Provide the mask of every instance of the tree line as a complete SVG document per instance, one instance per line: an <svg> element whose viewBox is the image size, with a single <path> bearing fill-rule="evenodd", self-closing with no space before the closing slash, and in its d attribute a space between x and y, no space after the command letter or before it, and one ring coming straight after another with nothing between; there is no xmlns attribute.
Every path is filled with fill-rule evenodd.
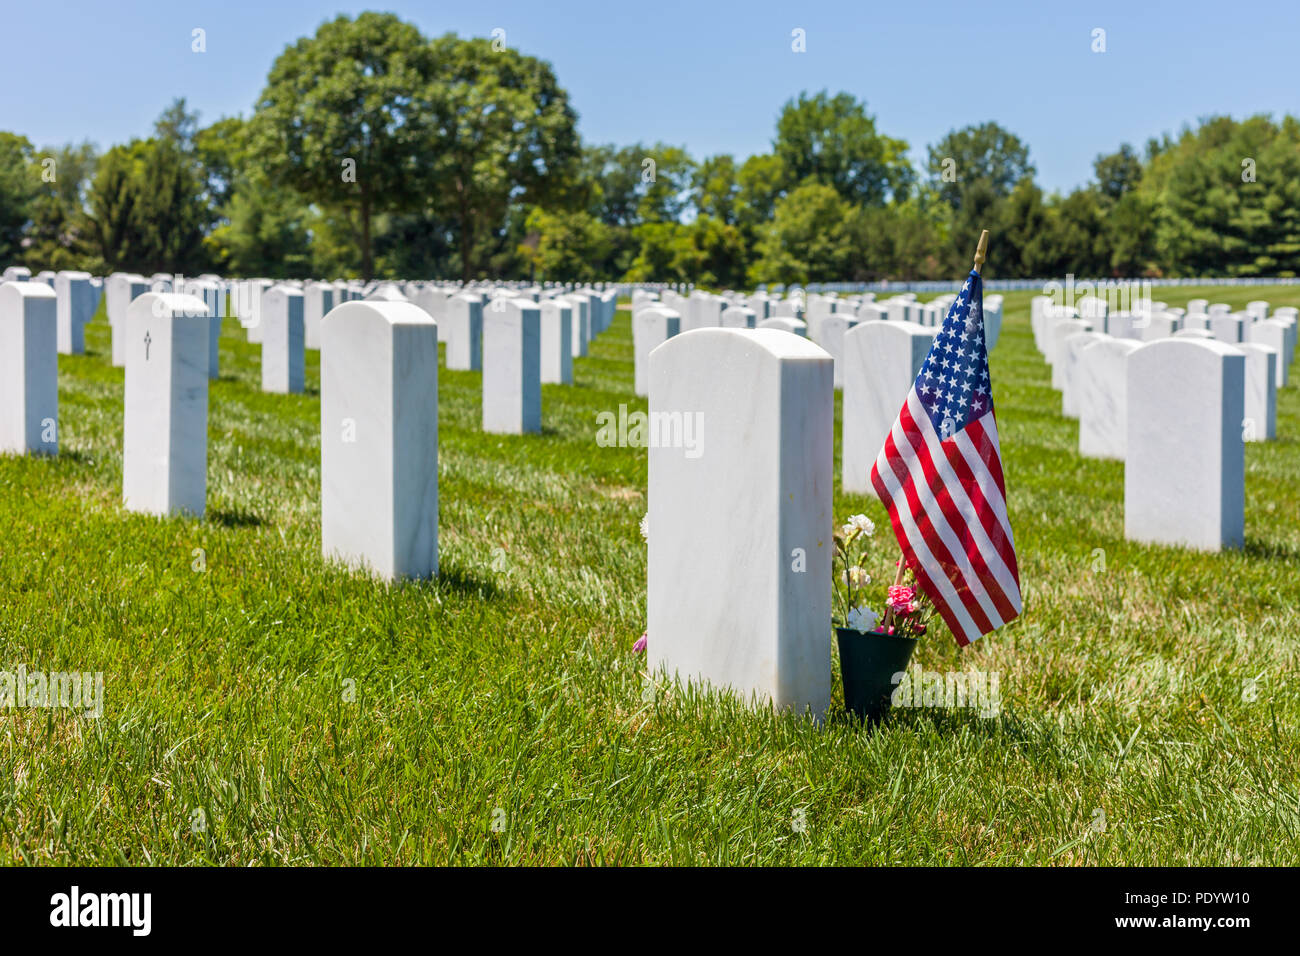
<svg viewBox="0 0 1300 956"><path fill-rule="evenodd" d="M1091 182L1064 195L1042 191L1025 142L992 121L952 131L931 146L921 170L908 159L909 144L880 131L864 103L847 93L802 93L780 109L769 153L695 158L682 147L659 143L622 146L582 143L576 113L549 64L488 39L429 38L391 14L339 16L290 46L275 60L250 117L225 117L204 127L182 98L163 110L150 135L98 152L90 142L37 150L22 134L0 131L0 264L22 263L33 269L201 273L272 277L526 278L563 281L644 280L739 288L760 284L952 278L968 269L972 236L992 230L988 276L1293 276L1300 273L1300 119L1215 117L1095 159Z"/></svg>

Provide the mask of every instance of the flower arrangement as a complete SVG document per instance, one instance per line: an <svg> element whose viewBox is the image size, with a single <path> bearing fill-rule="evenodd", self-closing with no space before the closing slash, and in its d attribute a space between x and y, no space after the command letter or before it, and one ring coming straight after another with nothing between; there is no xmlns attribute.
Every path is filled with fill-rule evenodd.
<svg viewBox="0 0 1300 956"><path fill-rule="evenodd" d="M864 567L875 527L866 515L858 514L848 518L846 523L836 529L833 536L835 548L832 560L833 576L833 622L835 626L862 633L875 633L914 638L925 633L933 606L916 585L914 575L898 561L899 572L894 583L887 590L883 617L872 608L869 594L870 576Z"/></svg>

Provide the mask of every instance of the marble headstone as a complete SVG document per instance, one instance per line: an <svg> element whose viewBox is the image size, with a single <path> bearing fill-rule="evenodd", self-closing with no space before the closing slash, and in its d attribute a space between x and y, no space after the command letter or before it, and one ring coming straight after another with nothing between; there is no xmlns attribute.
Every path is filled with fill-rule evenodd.
<svg viewBox="0 0 1300 956"><path fill-rule="evenodd" d="M717 329L685 332L668 340L651 354L649 407L647 617L649 669L684 681L725 688L779 710L823 716L830 699L830 567L832 546L833 362L825 352L808 340L774 330Z"/></svg>
<svg viewBox="0 0 1300 956"><path fill-rule="evenodd" d="M57 295L49 286L43 283L9 280L0 285L0 453L35 453L56 454L58 450L57 321Z"/></svg>
<svg viewBox="0 0 1300 956"><path fill-rule="evenodd" d="M1189 338L1171 338L1142 345L1127 358L1127 432L1125 478L1125 537L1132 540L1216 551L1226 547L1242 547L1244 530L1244 435L1245 355L1237 349L1218 341Z"/></svg>
<svg viewBox="0 0 1300 956"><path fill-rule="evenodd" d="M52 277L57 300L57 316L58 350L61 354L85 354L84 327L92 318L94 307L94 292L90 284L91 274L83 272L63 271Z"/></svg>
<svg viewBox="0 0 1300 956"><path fill-rule="evenodd" d="M573 382L572 327L573 308L567 300L546 300L539 303L541 347L541 379L542 383L569 384Z"/></svg>
<svg viewBox="0 0 1300 956"><path fill-rule="evenodd" d="M502 299L503 308L488 307L483 318L483 371L482 386L483 430L492 433L517 434L541 432L540 350L541 342L539 307L529 299Z"/></svg>
<svg viewBox="0 0 1300 956"><path fill-rule="evenodd" d="M652 351L680 332L681 317L678 311L661 306L653 306L642 310L633 315L634 373L634 390L636 395L644 397L649 395L649 358Z"/></svg>
<svg viewBox="0 0 1300 956"><path fill-rule="evenodd" d="M1086 457L1124 460L1127 437L1127 356L1141 345L1132 339L1105 337L1093 339L1079 352L1077 365L1073 374L1072 388L1077 400L1079 424L1079 453Z"/></svg>
<svg viewBox="0 0 1300 956"><path fill-rule="evenodd" d="M876 320L859 323L844 335L842 431L842 487L845 492L871 493L870 472L933 343L937 331L916 324Z"/></svg>
<svg viewBox="0 0 1300 956"><path fill-rule="evenodd" d="M348 302L328 312L321 325L321 415L322 545L325 556L389 579L430 577L438 571L438 325L425 310L409 302Z"/></svg>
<svg viewBox="0 0 1300 956"><path fill-rule="evenodd" d="M262 350L262 390L269 393L292 394L302 393L305 388L305 367L304 296L302 292L286 285L277 285L263 293L261 306Z"/></svg>
<svg viewBox="0 0 1300 956"><path fill-rule="evenodd" d="M483 315L484 310L482 297L476 294L462 293L450 297L445 304L445 319L438 319L440 335L444 336L446 368L450 370L478 370L482 368Z"/></svg>
<svg viewBox="0 0 1300 956"><path fill-rule="evenodd" d="M1277 399L1276 390L1276 378L1277 358L1276 351L1270 347L1253 343L1238 343L1234 346L1246 355L1245 376L1245 407L1242 433L1245 441L1268 441L1276 438Z"/></svg>
<svg viewBox="0 0 1300 956"><path fill-rule="evenodd" d="M181 513L202 517L205 510L206 488L210 320L207 305L201 299L176 293L146 293L129 304L125 322L126 348L123 455L123 496L126 510L162 516Z"/></svg>

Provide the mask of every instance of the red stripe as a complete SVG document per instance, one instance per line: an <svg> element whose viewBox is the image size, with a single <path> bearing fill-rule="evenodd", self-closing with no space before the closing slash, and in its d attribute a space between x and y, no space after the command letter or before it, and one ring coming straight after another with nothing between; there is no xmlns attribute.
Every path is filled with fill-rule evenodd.
<svg viewBox="0 0 1300 956"><path fill-rule="evenodd" d="M908 504L909 512L929 550L944 571L945 577L951 582L958 597L981 635L992 631L994 627L975 596L966 585L964 576L933 524L929 513L922 507L904 458L900 455L891 431L885 442L885 453ZM900 412L898 425L908 438L912 458L920 460L915 443L924 441L917 432L905 404ZM947 524L951 527L954 518L946 512L942 512ZM935 599L936 605L941 605L942 599ZM923 470L925 461L921 460Z"/></svg>
<svg viewBox="0 0 1300 956"><path fill-rule="evenodd" d="M946 460L952 469L975 510L978 519L993 546L1014 578L1016 574L1013 549L1004 532L1001 523L985 498L964 454L955 441L951 440L940 444ZM1009 599L1004 587L993 572L983 551L962 521L954 529L962 539L973 568L987 591L1004 623L1018 617L1018 611ZM930 453L927 445L924 454L928 457ZM949 494L945 484L944 495Z"/></svg>
<svg viewBox="0 0 1300 956"><path fill-rule="evenodd" d="M981 549L967 526L967 519L952 497L949 487L939 476L924 435L912 416L910 409L906 404L900 412L899 423L912 446L928 486L953 535L957 538L975 576L979 579L1003 622L1016 616L1016 612L987 566ZM970 587L964 571L949 557L952 570L946 574L983 633L993 630L995 626L988 617L978 597ZM945 460L949 457L945 446ZM944 555L951 555L945 548Z"/></svg>
<svg viewBox="0 0 1300 956"><path fill-rule="evenodd" d="M1001 464L993 443L980 421L976 421L967 427L966 432L978 454L992 475L1002 495L1003 513L1008 514ZM994 517L999 537L990 536L996 545L1003 560L1019 588L1020 582L1014 544L1004 533L1000 524Z"/></svg>
<svg viewBox="0 0 1300 956"><path fill-rule="evenodd" d="M921 590L931 601L960 646L967 646L972 640L965 634L963 626L924 569L903 526L895 503L878 471L878 463L872 467L871 479L878 497L885 506L906 566L912 571Z"/></svg>

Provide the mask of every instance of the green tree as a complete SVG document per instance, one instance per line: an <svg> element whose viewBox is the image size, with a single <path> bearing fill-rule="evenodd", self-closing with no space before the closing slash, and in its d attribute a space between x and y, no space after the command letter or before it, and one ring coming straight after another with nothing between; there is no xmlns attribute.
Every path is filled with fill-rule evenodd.
<svg viewBox="0 0 1300 956"><path fill-rule="evenodd" d="M23 260L34 270L99 269L103 266L90 250L85 240L88 227L85 204L86 194L94 175L97 155L92 143L84 142L44 150L33 159L41 190L31 205L31 220L27 234L28 244Z"/></svg>
<svg viewBox="0 0 1300 956"><path fill-rule="evenodd" d="M986 122L950 132L936 144L929 148L929 168L932 186L943 200L959 210L966 202L987 201L987 197L998 199L1008 196L1017 183L1036 172L1030 161L1028 149L1017 136L996 123Z"/></svg>
<svg viewBox="0 0 1300 956"><path fill-rule="evenodd" d="M757 257L750 271L750 281L757 283L798 283L842 281L851 268L855 254L855 241L862 231L855 210L831 185L808 181L777 202L773 220L763 232L758 244Z"/></svg>
<svg viewBox="0 0 1300 956"><path fill-rule="evenodd" d="M809 180L832 187L847 202L857 205L881 205L891 197L906 197L915 182L915 171L906 156L908 143L880 134L863 104L846 92L830 96L824 91L810 97L804 93L786 103L778 119L774 151L786 173L786 192Z"/></svg>
<svg viewBox="0 0 1300 956"><path fill-rule="evenodd" d="M272 185L292 187L310 202L336 213L347 210L354 212L363 277L373 276L373 225L377 214L417 209L437 181L430 178L441 116L434 103L438 51L412 26L392 15L366 12L354 20L342 15L321 25L313 37L302 38L284 50L273 63L250 126L250 157L265 170Z"/></svg>
<svg viewBox="0 0 1300 956"><path fill-rule="evenodd" d="M1100 155L1094 160L1094 171L1097 181L1098 188L1103 197L1116 202L1137 186L1141 179L1143 170L1141 161L1133 147L1125 142L1116 153Z"/></svg>
<svg viewBox="0 0 1300 956"><path fill-rule="evenodd" d="M733 157L726 153L703 160L694 170L693 187L694 193L693 204L699 214L709 216L726 224L736 224L740 189L737 166Z"/></svg>
<svg viewBox="0 0 1300 956"><path fill-rule="evenodd" d="M548 211L537 207L527 216L527 232L536 236L536 242L526 246L522 253L543 280L559 281L590 282L604 277L599 268L606 258L610 241L610 227L584 210L564 211Z"/></svg>
<svg viewBox="0 0 1300 956"><path fill-rule="evenodd" d="M32 204L40 189L39 171L32 166L33 150L31 143L23 136L7 132L0 132L0 263L8 264L17 260L21 254L23 234L30 217Z"/></svg>
<svg viewBox="0 0 1300 956"><path fill-rule="evenodd" d="M480 263L495 254L516 255L517 245L511 238L521 239L528 206L552 207L567 197L568 183L582 168L575 114L548 63L482 39L462 40L450 33L433 42L435 91L429 96L436 131L423 158L435 175L430 195L438 198L440 214L457 228L462 278L469 279L478 273Z"/></svg>
<svg viewBox="0 0 1300 956"><path fill-rule="evenodd" d="M207 266L203 240L212 218L194 153L186 150L185 139L172 136L163 127L164 138L135 141L110 148L100 160L87 197L90 213L87 241L108 269L130 269L147 274L160 271L195 274Z"/></svg>

